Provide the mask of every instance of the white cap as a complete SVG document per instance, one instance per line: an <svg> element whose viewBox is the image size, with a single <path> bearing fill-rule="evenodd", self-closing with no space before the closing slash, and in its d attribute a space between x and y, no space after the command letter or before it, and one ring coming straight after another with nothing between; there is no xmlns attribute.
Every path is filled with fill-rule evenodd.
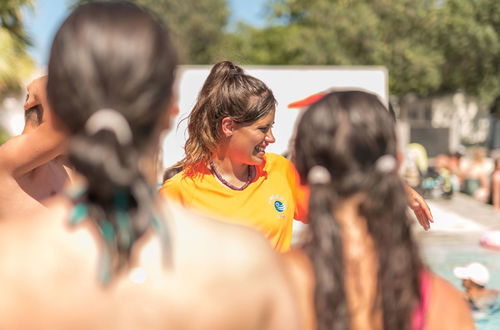
<svg viewBox="0 0 500 330"><path fill-rule="evenodd" d="M475 262L463 267L455 267L453 271L454 275L458 278L463 280L468 279L475 283L479 285L484 286L489 282L490 276L488 269L483 265L479 263Z"/></svg>

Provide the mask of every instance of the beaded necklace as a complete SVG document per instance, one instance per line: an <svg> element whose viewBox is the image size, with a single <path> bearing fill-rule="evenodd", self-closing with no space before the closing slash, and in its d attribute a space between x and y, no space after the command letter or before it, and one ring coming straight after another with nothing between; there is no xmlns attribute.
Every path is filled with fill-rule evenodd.
<svg viewBox="0 0 500 330"><path fill-rule="evenodd" d="M251 182L254 176L255 172L255 167L253 166L249 166L248 169L248 175L247 179L244 184L240 187L237 187L233 185L223 178L221 174L217 171L213 161L210 161L209 165L211 171L213 175L215 175L218 180L227 187L233 190L240 191L244 190Z"/></svg>

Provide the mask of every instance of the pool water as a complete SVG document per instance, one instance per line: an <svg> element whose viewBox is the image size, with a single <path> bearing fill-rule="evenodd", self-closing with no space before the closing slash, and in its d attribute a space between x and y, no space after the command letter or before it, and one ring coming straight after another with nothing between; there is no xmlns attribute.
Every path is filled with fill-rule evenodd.
<svg viewBox="0 0 500 330"><path fill-rule="evenodd" d="M477 243L477 239L469 237L442 235L429 235L429 237L421 239L421 253L423 258L432 271L449 281L457 288L462 291L461 281L453 276L453 268L457 266L464 266L472 262L479 262L485 265L490 271L490 281L486 287L489 288L500 289L500 251L491 250L482 247ZM487 314L481 313L475 313L474 317L476 324L477 330L496 330L500 329L500 309L496 308L493 312ZM500 305L500 299L497 300Z"/></svg>

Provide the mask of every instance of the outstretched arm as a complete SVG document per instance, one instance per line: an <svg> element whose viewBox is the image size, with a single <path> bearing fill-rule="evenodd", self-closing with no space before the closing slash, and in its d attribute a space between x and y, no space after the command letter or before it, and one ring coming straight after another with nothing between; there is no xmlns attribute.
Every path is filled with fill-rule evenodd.
<svg viewBox="0 0 500 330"><path fill-rule="evenodd" d="M422 196L419 194L412 188L408 185L404 185L408 196L408 202L410 207L413 211L417 219L423 228L426 230L430 229L430 223L434 221L429 207Z"/></svg>

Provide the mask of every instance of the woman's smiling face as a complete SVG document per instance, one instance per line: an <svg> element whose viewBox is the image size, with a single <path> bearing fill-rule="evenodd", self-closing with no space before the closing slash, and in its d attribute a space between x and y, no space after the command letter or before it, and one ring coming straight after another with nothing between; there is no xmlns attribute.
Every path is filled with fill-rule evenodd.
<svg viewBox="0 0 500 330"><path fill-rule="evenodd" d="M262 162L265 154L265 150L268 145L275 142L275 139L272 132L275 116L275 109L273 109L265 116L250 124L236 124L228 143L227 152L229 157L238 162L250 165L257 165Z"/></svg>

